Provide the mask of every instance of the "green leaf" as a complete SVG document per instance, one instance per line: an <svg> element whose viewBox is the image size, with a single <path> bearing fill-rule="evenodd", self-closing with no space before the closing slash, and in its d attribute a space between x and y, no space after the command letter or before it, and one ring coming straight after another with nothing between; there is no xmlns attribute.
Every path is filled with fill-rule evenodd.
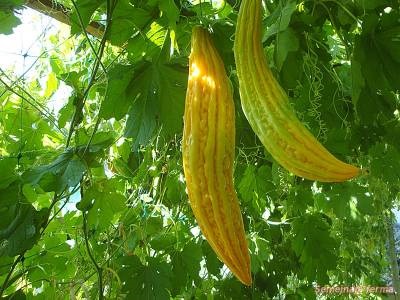
<svg viewBox="0 0 400 300"><path fill-rule="evenodd" d="M196 4L190 7L190 9L194 11L198 16L209 15L210 15L216 12L215 11L212 5L212 3L208 2L202 2L204 3L197 2Z"/></svg>
<svg viewBox="0 0 400 300"><path fill-rule="evenodd" d="M168 19L170 26L174 27L177 22L179 19L179 15L180 13L178 8L173 0L158 0L159 2L159 7L161 11L165 13Z"/></svg>
<svg viewBox="0 0 400 300"><path fill-rule="evenodd" d="M391 58L398 63L400 63L400 26L394 26L386 30L379 33L376 38L378 43L379 43L382 48L387 51Z"/></svg>
<svg viewBox="0 0 400 300"><path fill-rule="evenodd" d="M186 187L183 181L183 174L176 170L173 171L169 172L168 171L165 183L166 191L165 197L163 203L169 206L169 207L173 207L178 204L182 202L186 198L185 189ZM178 164L175 159L169 163L171 169Z"/></svg>
<svg viewBox="0 0 400 300"><path fill-rule="evenodd" d="M385 7L389 5L389 1L385 0L354 0L355 4L359 6L364 10L373 10L379 7Z"/></svg>
<svg viewBox="0 0 400 300"><path fill-rule="evenodd" d="M202 258L202 249L200 244L195 242L196 241L191 241L186 244L181 253L180 258L181 258L186 270L192 278L196 278L199 276L200 266L200 262Z"/></svg>
<svg viewBox="0 0 400 300"><path fill-rule="evenodd" d="M248 165L239 183L238 188L239 193L241 198L246 205L250 205L253 210L255 214L261 214L265 211L267 196L267 194L273 192L275 188L273 183L271 181L271 168L265 165L258 168L253 165Z"/></svg>
<svg viewBox="0 0 400 300"><path fill-rule="evenodd" d="M0 158L0 171L1 169L0 176L0 189L3 189L8 187L8 185L12 183L16 178L15 170L17 165L17 159L13 158Z"/></svg>
<svg viewBox="0 0 400 300"><path fill-rule="evenodd" d="M74 155L73 151L70 149L63 153L53 162L47 165L37 167L27 171L22 176L25 183L38 184L46 191L54 191L58 193L62 192L67 186L74 187L79 183L86 169L85 163L76 155Z"/></svg>
<svg viewBox="0 0 400 300"><path fill-rule="evenodd" d="M288 27L293 13L296 9L296 1L292 0L286 1L285 6L279 5L279 8L271 15L273 22L266 32L262 40L266 40L270 37L278 33L287 29Z"/></svg>
<svg viewBox="0 0 400 300"><path fill-rule="evenodd" d="M79 73L75 71L65 73L59 74L58 73L57 77L69 86L72 87L77 93L81 89L82 83L81 76L82 78L83 73L81 72Z"/></svg>
<svg viewBox="0 0 400 300"><path fill-rule="evenodd" d="M113 172L128 179L129 178L130 178L134 175L134 171L136 171L130 167L127 162L120 158L116 159L115 158L112 162L113 168Z"/></svg>
<svg viewBox="0 0 400 300"><path fill-rule="evenodd" d="M52 96L58 88L58 81L55 73L51 72L52 73L49 73L46 84L46 88L43 96L46 98L48 98Z"/></svg>
<svg viewBox="0 0 400 300"><path fill-rule="evenodd" d="M333 129L328 131L327 134L327 140L324 144L324 145L331 153L335 155L338 154L345 155L352 154L350 153L349 153L352 146L350 143L350 139L347 136L347 132L345 129L337 128L333 128Z"/></svg>
<svg viewBox="0 0 400 300"><path fill-rule="evenodd" d="M133 102L134 98L127 97L129 92L127 89L134 75L135 70L133 66L127 65L116 65L107 73L108 81L106 93L104 101L102 105L101 116L106 119L115 118L117 121L124 117L127 113L129 108Z"/></svg>
<svg viewBox="0 0 400 300"><path fill-rule="evenodd" d="M112 224L115 217L119 213L125 208L125 197L117 191L115 184L118 182L114 179L106 180L102 182L98 182L86 191L81 202L84 208L80 207L80 209L85 210L89 209L88 216L88 224L98 229L103 229ZM90 203L89 207L86 206Z"/></svg>
<svg viewBox="0 0 400 300"><path fill-rule="evenodd" d="M218 258L214 251L211 247L208 242L207 243L206 241L202 243L202 251L205 257L206 261L206 266L208 273L214 275L218 277L220 274L220 270L223 265L223 264Z"/></svg>
<svg viewBox="0 0 400 300"><path fill-rule="evenodd" d="M253 192L258 193L256 174L256 167L253 165L249 165L246 169L239 184L238 189L242 199L247 202L250 202L253 198Z"/></svg>
<svg viewBox="0 0 400 300"><path fill-rule="evenodd" d="M115 141L114 137L115 133L111 131L102 132L104 131L97 131L93 137L85 133L82 135L79 134L81 132L78 132L80 141L82 141L80 145L76 147L76 153L79 155L84 157L86 161L90 162L89 155L98 155L109 148ZM91 142L88 148L87 145L90 140Z"/></svg>
<svg viewBox="0 0 400 300"><path fill-rule="evenodd" d="M75 187L79 183L82 178L83 174L86 170L86 167L82 160L76 156L74 156L69 162L61 178L62 182L66 183L67 186L71 187Z"/></svg>
<svg viewBox="0 0 400 300"><path fill-rule="evenodd" d="M188 283L199 281L200 263L202 259L202 252L201 245L192 240L187 243L181 252L173 256L172 261L172 271L175 276L174 276L173 280L174 290L177 291L179 286L184 286Z"/></svg>
<svg viewBox="0 0 400 300"><path fill-rule="evenodd" d="M166 300L170 299L169 292L168 292L171 287L171 283L170 279L172 274L170 266L166 263L157 258L148 257L147 265L143 265L136 256L122 258L120 265L123 266L118 274L123 284L122 290L127 294L126 298L134 300L136 299L141 300L145 299L150 300Z"/></svg>
<svg viewBox="0 0 400 300"><path fill-rule="evenodd" d="M260 271L265 262L271 263L270 261L271 249L270 244L265 238L258 236L254 236L251 240L251 241L249 245L249 249L251 254L250 259L251 257L251 269L253 273L256 273Z"/></svg>
<svg viewBox="0 0 400 300"><path fill-rule="evenodd" d="M280 71L286 59L289 52L294 52L298 50L299 48L299 41L296 34L294 30L290 28L289 28L284 31L280 32L277 36L277 41L275 50L276 58L276 64L279 71Z"/></svg>
<svg viewBox="0 0 400 300"><path fill-rule="evenodd" d="M151 23L152 16L149 12L143 9L135 7L131 4L129 0L121 0L117 2L117 3L113 12L112 22L107 36L111 43L119 46L126 42L134 33L141 32L147 24Z"/></svg>
<svg viewBox="0 0 400 300"><path fill-rule="evenodd" d="M71 34L76 34L82 32L82 28L80 20L81 18L82 23L84 29L89 25L91 18L94 13L106 0L80 0L76 2L77 9L73 9L72 13L70 17L71 23Z"/></svg>
<svg viewBox="0 0 400 300"><path fill-rule="evenodd" d="M304 75L304 71L303 66L304 63L302 54L300 56L298 51L296 52L288 52L281 68L280 75L280 81L282 85L286 90L291 89L295 89L298 85Z"/></svg>
<svg viewBox="0 0 400 300"><path fill-rule="evenodd" d="M182 122L187 75L188 74L177 65L159 63L155 64L145 63L133 80L128 88L130 97L137 98L130 110L125 132L125 136L135 138L134 149L141 145L146 145L154 133L158 119L161 124L164 133L170 136L182 131Z"/></svg>
<svg viewBox="0 0 400 300"><path fill-rule="evenodd" d="M159 61L160 55L163 49L167 50L167 46L169 46L170 40L168 37L169 30L156 22L153 22L150 27L146 34L137 34L129 40L127 48L129 55L130 60L134 62L140 61L143 57L144 58L150 61Z"/></svg>
<svg viewBox="0 0 400 300"><path fill-rule="evenodd" d="M360 217L360 212L356 209L358 208L362 209L362 213L368 213L373 214L374 212L373 199L367 189L350 182L346 182L333 185L322 185L322 193L317 194L315 197L315 206L321 209L328 214L332 212L342 219L349 218L356 219Z"/></svg>
<svg viewBox="0 0 400 300"><path fill-rule="evenodd" d="M149 103L147 98L142 99L142 103L137 99L129 112L129 116L126 127L125 136L134 138L135 141L133 145L133 149L136 150L138 149L140 145L146 146L150 142L151 138L155 132L156 127L155 112L156 109L153 103Z"/></svg>
<svg viewBox="0 0 400 300"><path fill-rule="evenodd" d="M22 188L23 195L24 195L27 200L31 203L34 203L36 201L38 197L35 191L35 190L31 184L24 184Z"/></svg>
<svg viewBox="0 0 400 300"><path fill-rule="evenodd" d="M304 213L308 207L313 205L313 196L310 189L304 189L304 187L297 187L299 188L294 188L290 190L287 200L287 205L289 209L295 211L295 212Z"/></svg>
<svg viewBox="0 0 400 300"><path fill-rule="evenodd" d="M21 22L19 18L15 16L12 12L8 11L0 11L0 34L2 34L9 35L13 33L13 29L17 26L21 24Z"/></svg>
<svg viewBox="0 0 400 300"><path fill-rule="evenodd" d="M0 4L0 10L7 10L14 9L15 7L23 5L26 2L23 0L2 0L2 2Z"/></svg>
<svg viewBox="0 0 400 300"><path fill-rule="evenodd" d="M150 244L153 249L157 251L170 251L177 242L177 239L174 233L167 233L163 232L151 238Z"/></svg>
<svg viewBox="0 0 400 300"><path fill-rule="evenodd" d="M161 232L163 227L163 220L161 216L152 216L147 219L146 218L145 225L146 233L150 236L155 234Z"/></svg>
<svg viewBox="0 0 400 300"><path fill-rule="evenodd" d="M72 95L69 99L66 105L63 106L59 111L58 121L58 125L60 128L64 128L68 121L71 121L73 116L74 110L74 105L73 103L76 96L77 95Z"/></svg>
<svg viewBox="0 0 400 300"><path fill-rule="evenodd" d="M136 99L130 111L125 131L125 136L135 138L134 148L136 148L140 145L146 145L149 141L153 134L156 126L156 113L157 113L154 96L156 88L155 84L153 81L153 68L150 64L145 64L145 67L140 69L128 88L130 96L134 99Z"/></svg>
<svg viewBox="0 0 400 300"><path fill-rule="evenodd" d="M382 143L378 143L370 148L369 153L372 159L371 166L371 175L381 179L385 182L391 184L395 184L399 182L400 174L400 151L393 146Z"/></svg>
<svg viewBox="0 0 400 300"><path fill-rule="evenodd" d="M183 127L183 123L182 121L184 109L184 102L186 93L187 77L187 69L177 64L161 64L159 67L159 75L158 95L160 98L160 121L164 129L168 134L170 136L181 132Z"/></svg>
<svg viewBox="0 0 400 300"><path fill-rule="evenodd" d="M0 256L15 256L23 253L34 245L40 236L40 230L48 218L48 209L46 208L39 211L35 210L33 206L26 201L22 194L20 183L16 182L7 188L0 191L0 212L2 216L0 223Z"/></svg>
<svg viewBox="0 0 400 300"><path fill-rule="evenodd" d="M376 37L372 34L365 33L356 39L355 47L352 62L353 86L353 91L352 100L359 116L361 120L364 124L370 124L377 120L378 115L387 119L391 119L396 108L396 97L394 93L395 87L400 85L400 81L394 70L400 68L400 64L393 60L377 46L376 42L370 42L375 41Z"/></svg>
<svg viewBox="0 0 400 300"><path fill-rule="evenodd" d="M302 273L308 280L312 281L316 279L319 284L326 284L329 282L328 271L336 269L336 264L338 260L337 253L338 244L336 240L330 236L330 228L326 221L323 219L322 215L316 214L312 215L307 215L292 222L292 245L293 249L298 256L301 264L302 264Z"/></svg>
<svg viewBox="0 0 400 300"><path fill-rule="evenodd" d="M9 271L9 267L12 265L14 261L14 257L4 256L0 256L0 274L7 274Z"/></svg>

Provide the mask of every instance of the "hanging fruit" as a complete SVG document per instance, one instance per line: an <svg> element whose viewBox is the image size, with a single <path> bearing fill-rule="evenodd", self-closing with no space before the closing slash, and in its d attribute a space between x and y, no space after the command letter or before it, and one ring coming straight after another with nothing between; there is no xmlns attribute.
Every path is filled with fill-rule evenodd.
<svg viewBox="0 0 400 300"><path fill-rule="evenodd" d="M243 0L240 7L235 36L234 51L242 108L246 117L254 131L273 158L286 169L296 175L307 179L325 182L341 182L359 175L360 169L337 159L313 136L299 120L290 105L288 97L274 77L268 65L262 46L262 0Z"/></svg>
<svg viewBox="0 0 400 300"><path fill-rule="evenodd" d="M251 285L250 258L242 218L233 180L233 171L235 144L235 115L233 98L229 80L226 74L223 63L214 45L210 34L204 29L200 27L194 27L192 34L192 46L189 62L189 75L185 106L183 141L182 145L184 170L190 204L201 231L218 256L241 282L247 285Z"/></svg>

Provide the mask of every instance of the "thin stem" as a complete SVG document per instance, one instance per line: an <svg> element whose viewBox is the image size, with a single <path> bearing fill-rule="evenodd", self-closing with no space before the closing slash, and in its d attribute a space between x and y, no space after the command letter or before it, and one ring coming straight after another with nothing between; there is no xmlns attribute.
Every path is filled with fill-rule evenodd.
<svg viewBox="0 0 400 300"><path fill-rule="evenodd" d="M0 290L0 298L2 298L4 292L7 288L8 283L14 270L20 261L22 261L25 252L21 254L20 254L14 262L11 267L4 281Z"/></svg>
<svg viewBox="0 0 400 300"><path fill-rule="evenodd" d="M85 243L88 255L94 266L98 275L99 296L99 300L103 300L103 286L102 273L102 269L97 263L91 251L88 238L87 225L87 219L86 214L87 213L83 212L83 227Z"/></svg>
<svg viewBox="0 0 400 300"><path fill-rule="evenodd" d="M102 46L99 51L100 53L100 58L103 54L103 53L107 35L112 22L112 15L116 5L116 3L114 0L111 4L111 0L107 0L107 18L106 27L102 38L101 45ZM84 156L93 139L93 138L99 127L101 119L100 114L102 106L102 103L101 103L98 116L92 133L88 141L84 150L83 154ZM104 67L103 69L104 73L108 73Z"/></svg>
<svg viewBox="0 0 400 300"><path fill-rule="evenodd" d="M105 73L106 69L98 56L97 52L94 47L89 38L88 33L87 33L80 13L76 4L74 0L71 0L72 3L77 13L78 19L83 32L88 43L97 60L100 61L100 65Z"/></svg>
<svg viewBox="0 0 400 300"><path fill-rule="evenodd" d="M349 48L349 46L337 27L335 23L334 19L329 9L325 4L324 2L319 2L316 4L320 4L326 11L328 15L332 25L336 32L339 38L345 47L346 55L347 60L350 60L351 52L348 48Z"/></svg>
<svg viewBox="0 0 400 300"><path fill-rule="evenodd" d="M107 23L106 28L101 40L98 53L96 56L95 66L94 66L90 80L87 87L83 93L83 97L81 105L82 110L84 106L87 99L88 94L96 79L96 75L100 65L101 65L101 59L102 59L106 43L106 39L107 33L109 29L109 23L111 19L111 17L112 11L109 11L110 7L109 1L107 1ZM74 115L71 123L68 135L66 144L66 148L68 148L71 140L72 135L74 131L74 127L76 126L75 121L79 112L75 109Z"/></svg>
<svg viewBox="0 0 400 300"><path fill-rule="evenodd" d="M339 6L354 20L355 20L358 25L360 24L360 20L351 13L343 4L336 0L322 0L325 2L333 2L337 4Z"/></svg>

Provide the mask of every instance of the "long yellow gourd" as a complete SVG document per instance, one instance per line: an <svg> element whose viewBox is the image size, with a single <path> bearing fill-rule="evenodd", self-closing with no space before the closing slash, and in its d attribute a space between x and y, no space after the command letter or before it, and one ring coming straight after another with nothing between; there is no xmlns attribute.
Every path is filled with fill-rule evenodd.
<svg viewBox="0 0 400 300"><path fill-rule="evenodd" d="M334 157L305 127L296 116L290 105L287 95L275 79L267 63L264 53L261 40L262 28L262 0L243 0L239 11L234 46L234 51L242 108L252 128L263 144L277 162L295 175L309 179L325 182L339 182L347 180L359 174L360 170L356 167L343 162Z"/></svg>
<svg viewBox="0 0 400 300"><path fill-rule="evenodd" d="M239 205L233 182L233 171L235 140L235 117L234 104L230 84L224 69L224 65L218 53L208 32L200 27L194 27L192 34L192 47L189 62L189 76L185 105L183 141L182 146L184 171L190 203L195 217L204 236L218 256L241 282L247 285L251 285L250 261L243 223Z"/></svg>

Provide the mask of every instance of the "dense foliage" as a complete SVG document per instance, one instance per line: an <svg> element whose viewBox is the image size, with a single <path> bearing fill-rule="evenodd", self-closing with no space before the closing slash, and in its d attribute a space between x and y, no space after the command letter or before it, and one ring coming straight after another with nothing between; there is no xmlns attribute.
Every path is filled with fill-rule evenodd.
<svg viewBox="0 0 400 300"><path fill-rule="evenodd" d="M279 296L286 299L315 299L315 285L386 286L389 264L386 242L393 220L392 209L397 206L400 183L400 95L400 8L397 0L265 0L263 41L267 58L276 77L290 97L291 103L304 124L338 158L368 170L361 176L346 183L322 184L293 176L276 163L254 135L241 110L232 48L239 1L113 0L64 0L59 2L70 12L71 36L66 38L61 34L49 35L35 66L37 78L27 81L7 70L0 71L0 295L9 299L96 299L266 299ZM245 287L229 273L200 234L188 202L182 168L181 143L191 29L200 23L210 29L233 86L236 109L236 145L235 180L251 254L253 287ZM20 21L19 14L24 0L8 0L0 2L0 34L11 34ZM99 25L103 36L99 39L87 34L82 30L92 21ZM68 86L71 92L68 101L61 103L57 91ZM373 298L379 294L363 295Z"/></svg>

